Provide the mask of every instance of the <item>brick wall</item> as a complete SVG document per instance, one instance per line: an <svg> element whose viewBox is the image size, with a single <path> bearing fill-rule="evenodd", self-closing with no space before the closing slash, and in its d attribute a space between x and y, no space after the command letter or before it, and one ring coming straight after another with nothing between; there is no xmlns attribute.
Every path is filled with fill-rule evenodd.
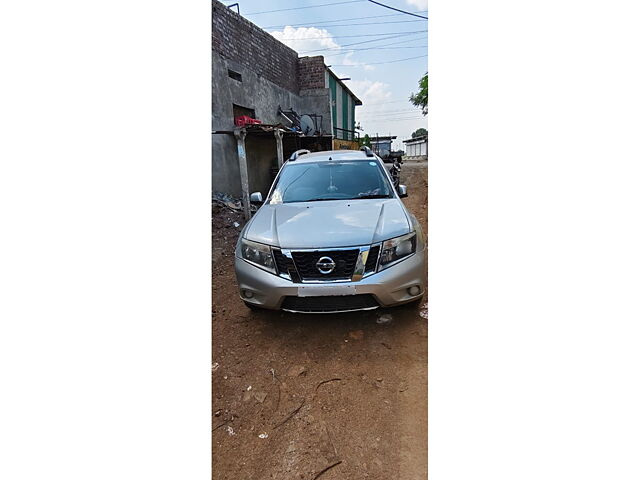
<svg viewBox="0 0 640 480"><path fill-rule="evenodd" d="M212 0L212 49L225 57L243 65L275 84L292 92L299 93L298 78L298 53L277 40L272 36L218 1Z"/></svg>
<svg viewBox="0 0 640 480"><path fill-rule="evenodd" d="M313 57L303 57L299 59L298 72L298 82L300 90L311 89L325 88L325 73L324 56L315 56Z"/></svg>

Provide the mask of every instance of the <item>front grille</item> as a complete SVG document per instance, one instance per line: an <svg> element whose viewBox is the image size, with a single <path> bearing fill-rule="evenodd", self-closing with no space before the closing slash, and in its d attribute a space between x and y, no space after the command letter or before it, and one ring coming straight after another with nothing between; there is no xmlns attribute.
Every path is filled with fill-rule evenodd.
<svg viewBox="0 0 640 480"><path fill-rule="evenodd" d="M299 297L287 296L283 302L281 309L313 313L326 313L350 310L355 310L378 307L379 305L375 298L370 294L361 294L357 295L335 296Z"/></svg>
<svg viewBox="0 0 640 480"><path fill-rule="evenodd" d="M282 273L288 273L290 267L293 267L291 260L283 255L281 251L277 249L273 249L273 253L276 264L279 272Z"/></svg>
<svg viewBox="0 0 640 480"><path fill-rule="evenodd" d="M305 280L323 280L351 278L353 274L359 254L359 249L351 249L347 250L325 251L299 252L292 252L293 258L299 274ZM324 274L319 271L316 264L321 257L328 257L332 259L336 265L332 273Z"/></svg>
<svg viewBox="0 0 640 480"><path fill-rule="evenodd" d="M365 267L365 273L367 273L375 271L380 250L380 246L376 245L370 249Z"/></svg>
<svg viewBox="0 0 640 480"><path fill-rule="evenodd" d="M273 249L273 253L277 268L279 273L289 274L291 280L295 282L299 282L299 278L293 260L283 255L281 251L277 249Z"/></svg>

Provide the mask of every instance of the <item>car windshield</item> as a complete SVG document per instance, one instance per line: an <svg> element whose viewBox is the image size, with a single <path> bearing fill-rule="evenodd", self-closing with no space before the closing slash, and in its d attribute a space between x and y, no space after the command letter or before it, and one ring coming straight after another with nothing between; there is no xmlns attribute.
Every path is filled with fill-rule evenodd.
<svg viewBox="0 0 640 480"><path fill-rule="evenodd" d="M392 190L378 162L358 160L354 161L335 161L331 160L326 162L290 164L286 165L280 175L277 183L269 200L269 204L333 200L379 198L392 198Z"/></svg>

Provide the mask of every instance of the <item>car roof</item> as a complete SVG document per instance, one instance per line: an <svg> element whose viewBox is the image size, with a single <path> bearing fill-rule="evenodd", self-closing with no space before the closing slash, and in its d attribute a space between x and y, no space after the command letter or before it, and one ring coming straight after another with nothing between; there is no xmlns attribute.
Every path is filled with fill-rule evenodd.
<svg viewBox="0 0 640 480"><path fill-rule="evenodd" d="M296 160L288 161L292 163L307 163L329 161L329 159L334 160L371 160L380 158L374 155L374 157L368 157L364 151L356 150L332 150L326 151L315 152L299 155Z"/></svg>

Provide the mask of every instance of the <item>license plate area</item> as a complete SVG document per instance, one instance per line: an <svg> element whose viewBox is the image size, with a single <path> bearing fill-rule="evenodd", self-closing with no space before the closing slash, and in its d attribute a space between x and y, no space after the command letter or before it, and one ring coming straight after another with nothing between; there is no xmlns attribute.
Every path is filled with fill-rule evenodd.
<svg viewBox="0 0 640 480"><path fill-rule="evenodd" d="M298 286L298 296L301 297L330 296L338 296L355 295L357 294L355 285L340 285L314 286L308 285L310 286Z"/></svg>

